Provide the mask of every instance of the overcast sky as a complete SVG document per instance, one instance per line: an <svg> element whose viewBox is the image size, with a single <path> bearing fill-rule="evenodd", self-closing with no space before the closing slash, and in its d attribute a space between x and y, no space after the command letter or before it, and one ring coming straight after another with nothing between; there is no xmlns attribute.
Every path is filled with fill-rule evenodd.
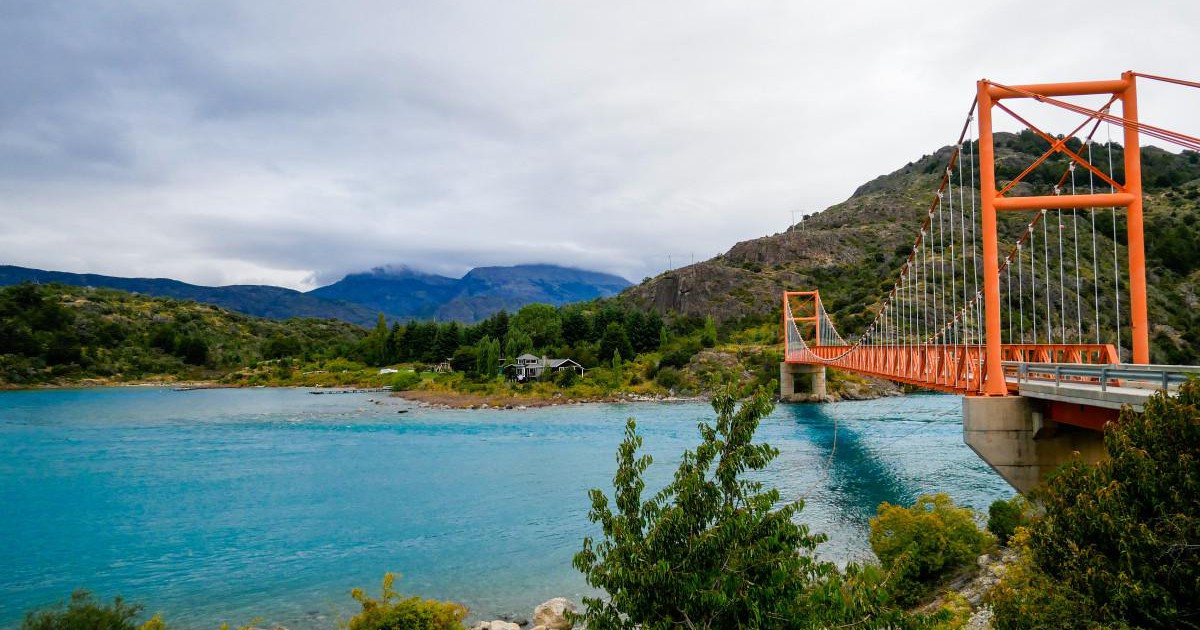
<svg viewBox="0 0 1200 630"><path fill-rule="evenodd" d="M112 275L172 277L201 284L268 283L305 289L336 280L347 272L396 263L455 276L480 265L550 262L617 273L635 281L674 265L713 256L737 242L787 229L792 210L811 213L847 198L857 186L955 140L979 77L1009 83L1115 78L1125 69L1197 79L1200 75L1200 1L1121 2L746 2L546 1L411 2L2 0L0 4L0 263ZM1142 120L1200 136L1200 89L1142 86Z"/></svg>

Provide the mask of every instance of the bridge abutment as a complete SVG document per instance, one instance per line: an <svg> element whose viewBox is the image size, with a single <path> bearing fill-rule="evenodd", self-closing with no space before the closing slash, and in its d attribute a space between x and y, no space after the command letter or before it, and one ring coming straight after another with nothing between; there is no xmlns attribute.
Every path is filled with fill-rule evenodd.
<svg viewBox="0 0 1200 630"><path fill-rule="evenodd" d="M1098 462L1103 456L1103 432L1058 423L1045 419L1042 403L1037 400L1020 396L964 396L963 401L963 420L964 442L1011 485L1020 492L1026 492L1042 481L1050 471L1074 457L1079 457L1088 462Z"/></svg>
<svg viewBox="0 0 1200 630"><path fill-rule="evenodd" d="M802 402L816 400L823 400L827 397L826 376L826 369L824 365L787 363L781 361L779 382L780 390L780 401L785 402Z"/></svg>

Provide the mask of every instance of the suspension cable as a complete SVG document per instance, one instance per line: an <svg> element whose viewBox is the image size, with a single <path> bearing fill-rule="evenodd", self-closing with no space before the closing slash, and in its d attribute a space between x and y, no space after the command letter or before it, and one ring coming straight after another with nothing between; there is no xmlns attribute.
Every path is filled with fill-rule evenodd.
<svg viewBox="0 0 1200 630"><path fill-rule="evenodd" d="M1121 357L1121 319L1118 252L1117 231L1117 215L1116 206L1110 207L1112 222L1112 232L1114 275L1115 316L1117 339L1117 349L1118 361ZM1109 173L1113 172L1111 128L1108 129L1108 165ZM1110 185L1110 192L1114 190Z"/></svg>

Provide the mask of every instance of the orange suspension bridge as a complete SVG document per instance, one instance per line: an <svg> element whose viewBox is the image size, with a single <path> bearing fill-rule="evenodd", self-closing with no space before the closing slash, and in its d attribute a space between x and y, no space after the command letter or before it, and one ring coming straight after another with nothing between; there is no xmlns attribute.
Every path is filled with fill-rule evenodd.
<svg viewBox="0 0 1200 630"><path fill-rule="evenodd" d="M824 308L818 289L783 293L784 367L828 366L924 388L976 397L1029 397L1043 401L1038 417L1098 430L1123 404L1139 405L1155 389L1171 388L1198 369L1185 366L1151 366L1150 358L1140 141L1142 135L1192 151L1200 151L1200 138L1140 122L1137 107L1138 79L1200 89L1200 83L1127 71L1115 80L1023 85L979 81L974 99L907 256L889 293L871 308L874 318L858 336L847 342ZM1008 181L998 182L992 115L998 112L1014 118L1044 142L1045 152ZM1070 133L1056 135L1040 128L1016 111L1018 101L1035 108L1053 107L1081 117ZM1039 190L1029 175L1062 168L1057 184ZM1103 102L1098 108L1080 105L1077 96ZM999 161L1010 174L1013 160L1006 153ZM1123 134L1123 147L1112 141L1113 127ZM1116 230L1123 213L1124 245ZM1106 141L1096 138L1103 126Z"/></svg>

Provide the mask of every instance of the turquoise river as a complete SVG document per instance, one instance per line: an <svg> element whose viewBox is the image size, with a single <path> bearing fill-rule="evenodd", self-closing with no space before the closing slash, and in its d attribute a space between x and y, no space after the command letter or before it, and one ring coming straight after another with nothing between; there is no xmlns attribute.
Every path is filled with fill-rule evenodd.
<svg viewBox="0 0 1200 630"><path fill-rule="evenodd" d="M697 442L696 423L712 417L711 407L699 402L571 405L524 410L470 411L424 409L383 394L311 395L304 389L257 389L175 392L162 387L0 392L0 628L16 627L27 610L61 601L76 587L86 587L106 599L119 594L163 615L175 630L215 630L222 621L309 630L333 628L355 609L348 590L359 585L375 593L385 571L400 572L402 592L463 602L484 619L507 613L528 617L536 604L555 596L578 597L590 591L570 562L583 537L596 531L587 518L589 487L610 488L625 417L635 416L654 460L649 484L665 483L683 451ZM782 451L764 476L788 499L808 497L800 518L830 537L819 553L837 561L867 557L866 524L880 502L907 503L923 493L943 491L976 510L1013 491L961 442L961 399L943 395L918 395L872 401L780 406L762 425L758 436Z"/></svg>

